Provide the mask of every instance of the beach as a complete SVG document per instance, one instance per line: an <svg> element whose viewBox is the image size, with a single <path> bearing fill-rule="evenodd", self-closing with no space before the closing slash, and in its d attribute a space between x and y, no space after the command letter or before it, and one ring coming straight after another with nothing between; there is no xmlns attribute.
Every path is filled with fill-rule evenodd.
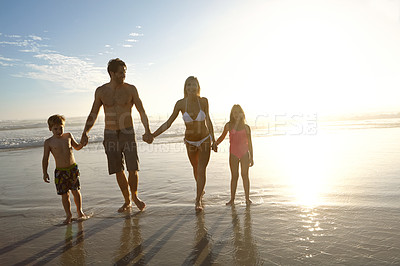
<svg viewBox="0 0 400 266"><path fill-rule="evenodd" d="M3 265L187 265L392 265L400 264L400 178L400 145L398 138L400 127L386 124L375 126L373 122L354 125L325 126L313 134L265 134L265 130L253 129L254 165L250 170L251 193L252 205L246 206L241 178L239 178L236 203L233 207L224 205L230 198L230 175L228 162L229 140L222 142L218 153L212 153L207 172L207 181L203 212L196 213L194 207L195 183L184 145L179 135L155 140L154 144L149 145L140 141L140 129L137 134L140 160L139 185L139 197L148 205L142 213L133 207L131 212L117 213L123 199L114 176L108 176L106 157L100 141L93 142L82 150L74 152L81 174L81 188L84 212L93 215L90 219L65 226L61 225L65 215L60 198L56 193L53 181L54 161L49 162L50 184L43 183L41 165L42 147L11 148L0 150L1 183L0 190L0 259ZM72 202L73 217L76 213ZM22 129L11 129L18 133Z"/></svg>

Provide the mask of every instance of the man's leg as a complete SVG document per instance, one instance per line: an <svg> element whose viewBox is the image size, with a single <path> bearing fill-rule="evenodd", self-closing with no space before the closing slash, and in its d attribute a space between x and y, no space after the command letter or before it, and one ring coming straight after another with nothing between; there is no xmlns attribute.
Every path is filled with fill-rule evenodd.
<svg viewBox="0 0 400 266"><path fill-rule="evenodd" d="M132 170L134 171L128 171L129 173L128 181L132 196L132 200L141 211L145 208L145 203L138 198L137 193L138 195L137 189L138 191L138 181L139 179L137 170Z"/></svg>
<svg viewBox="0 0 400 266"><path fill-rule="evenodd" d="M117 172L116 175L117 182L123 195L125 202L118 210L118 212L122 212L130 209L131 207L129 192L128 185L128 181L124 172L125 171L119 171L121 172Z"/></svg>

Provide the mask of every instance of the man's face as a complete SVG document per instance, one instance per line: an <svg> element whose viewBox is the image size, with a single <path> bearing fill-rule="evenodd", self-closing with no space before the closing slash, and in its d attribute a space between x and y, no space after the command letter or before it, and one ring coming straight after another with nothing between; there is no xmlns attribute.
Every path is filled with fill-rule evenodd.
<svg viewBox="0 0 400 266"><path fill-rule="evenodd" d="M125 75L126 71L125 67L121 66L119 66L118 70L116 72L112 73L113 77L113 81L114 80L119 84L123 84L125 79Z"/></svg>

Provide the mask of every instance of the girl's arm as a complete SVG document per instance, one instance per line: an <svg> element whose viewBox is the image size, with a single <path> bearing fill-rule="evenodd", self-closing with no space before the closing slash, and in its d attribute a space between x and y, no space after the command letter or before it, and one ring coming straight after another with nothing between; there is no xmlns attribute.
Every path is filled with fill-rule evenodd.
<svg viewBox="0 0 400 266"><path fill-rule="evenodd" d="M217 145L219 145L225 138L229 130L229 122L225 124L223 132L222 132L220 137L217 139L216 144Z"/></svg>
<svg viewBox="0 0 400 266"><path fill-rule="evenodd" d="M71 143L72 147L76 150L79 150L83 148L82 140L79 144L75 141L75 140L72 134L70 132L69 134L71 139Z"/></svg>
<svg viewBox="0 0 400 266"><path fill-rule="evenodd" d="M249 165L250 167L254 165L253 154L253 149L251 135L251 130L249 126L247 124L246 127L246 131L248 140L248 144L249 148L250 158Z"/></svg>
<svg viewBox="0 0 400 266"><path fill-rule="evenodd" d="M44 182L49 183L50 183L50 179L47 170L48 172L48 165L49 159L50 149L47 139L44 144L44 152L42 162L43 178Z"/></svg>
<svg viewBox="0 0 400 266"><path fill-rule="evenodd" d="M158 136L168 129L172 124L174 122L178 115L180 110L179 105L179 100L175 105L173 112L166 122L164 123L152 134L154 138Z"/></svg>

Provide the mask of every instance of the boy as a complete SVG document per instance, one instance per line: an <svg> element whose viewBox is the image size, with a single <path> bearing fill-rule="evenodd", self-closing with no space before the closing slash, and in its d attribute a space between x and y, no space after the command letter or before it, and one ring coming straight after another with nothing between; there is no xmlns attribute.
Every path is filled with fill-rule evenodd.
<svg viewBox="0 0 400 266"><path fill-rule="evenodd" d="M49 130L53 132L53 136L46 140L44 144L44 153L42 163L44 182L49 183L49 176L47 172L50 151L54 157L56 165L55 174L55 183L57 191L57 194L62 196L62 203L66 214L66 218L63 224L69 224L72 220L71 206L69 196L69 190L71 190L74 197L74 201L77 207L78 219L82 220L87 218L86 217L82 210L82 200L80 190L79 171L73 155L72 147L79 151L83 146L83 145L76 142L71 133L64 133L65 119L62 115L53 115L48 120Z"/></svg>

